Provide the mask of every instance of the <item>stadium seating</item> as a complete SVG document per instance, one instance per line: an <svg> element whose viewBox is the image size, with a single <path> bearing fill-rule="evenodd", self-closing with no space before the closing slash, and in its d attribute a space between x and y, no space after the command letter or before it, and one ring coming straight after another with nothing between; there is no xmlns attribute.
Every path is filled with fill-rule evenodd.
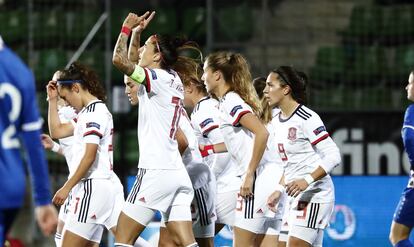
<svg viewBox="0 0 414 247"><path fill-rule="evenodd" d="M10 11L3 11L0 15L0 33L5 41L10 44L18 42L24 42L27 38L28 31L27 20L27 13L23 10L12 10Z"/></svg>
<svg viewBox="0 0 414 247"><path fill-rule="evenodd" d="M254 20L253 13L247 2L245 2L236 6L230 7L225 7L218 10L218 14L213 16L217 18L215 20L217 24L218 30L217 36L217 40L222 41L224 40L229 41L238 41L236 42L244 41L250 38L253 33L252 31L254 27Z"/></svg>
<svg viewBox="0 0 414 247"><path fill-rule="evenodd" d="M59 69L63 69L67 62L67 55L65 51L57 49L45 49L43 50L35 51L34 60L35 64L33 69L35 74L36 81L41 84L44 85L51 79L55 71Z"/></svg>
<svg viewBox="0 0 414 247"><path fill-rule="evenodd" d="M206 12L205 8L197 7L193 7L195 8L188 8L184 9L182 19L182 32L191 40L197 41L200 45L205 40L206 34Z"/></svg>
<svg viewBox="0 0 414 247"><path fill-rule="evenodd" d="M370 44L374 42L378 37L378 31L380 30L382 22L382 8L378 6L372 5L360 5L353 8L350 19L349 25L342 33L344 43Z"/></svg>

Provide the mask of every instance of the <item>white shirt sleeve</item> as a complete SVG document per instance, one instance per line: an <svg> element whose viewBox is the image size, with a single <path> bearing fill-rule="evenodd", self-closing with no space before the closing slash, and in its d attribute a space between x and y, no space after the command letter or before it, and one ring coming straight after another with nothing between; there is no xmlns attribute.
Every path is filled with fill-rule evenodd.
<svg viewBox="0 0 414 247"><path fill-rule="evenodd" d="M304 135L308 138L312 145L316 145L317 144L321 141L329 137L329 133L327 132L326 128L323 123L319 116L315 113L313 112L311 117L303 122L303 125Z"/></svg>
<svg viewBox="0 0 414 247"><path fill-rule="evenodd" d="M107 123L106 114L99 113L99 111L95 111L93 112L85 113L85 118L86 118L84 123L85 125L83 129L83 137L84 143L90 143L99 144L100 140L103 136L106 128Z"/></svg>
<svg viewBox="0 0 414 247"><path fill-rule="evenodd" d="M231 124L234 126L240 126L239 122L242 116L247 113L251 113L253 112L251 107L243 101L241 97L235 93L229 92L226 96L226 98L223 103L224 103L224 109L225 111L230 117Z"/></svg>

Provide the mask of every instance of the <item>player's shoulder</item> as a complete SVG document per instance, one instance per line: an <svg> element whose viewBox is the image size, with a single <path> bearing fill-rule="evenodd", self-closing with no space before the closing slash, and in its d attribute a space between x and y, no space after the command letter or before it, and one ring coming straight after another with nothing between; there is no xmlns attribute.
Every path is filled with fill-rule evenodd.
<svg viewBox="0 0 414 247"><path fill-rule="evenodd" d="M405 112L404 121L404 125L413 125L414 127L414 104L410 104L407 108Z"/></svg>
<svg viewBox="0 0 414 247"><path fill-rule="evenodd" d="M173 70L167 70L156 68L146 68L147 73L148 71L148 76L150 76L152 80L174 79L175 78L179 79L178 73Z"/></svg>
<svg viewBox="0 0 414 247"><path fill-rule="evenodd" d="M299 105L295 111L294 114L295 116L303 121L308 121L314 119L320 119L319 115L314 111L308 107L304 105Z"/></svg>

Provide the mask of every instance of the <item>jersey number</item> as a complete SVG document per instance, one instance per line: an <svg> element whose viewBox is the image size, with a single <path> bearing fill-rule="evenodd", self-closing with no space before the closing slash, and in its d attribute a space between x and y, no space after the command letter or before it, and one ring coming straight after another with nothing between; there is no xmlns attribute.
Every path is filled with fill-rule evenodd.
<svg viewBox="0 0 414 247"><path fill-rule="evenodd" d="M11 108L8 114L9 121L9 125L5 129L1 136L1 143L3 148L6 149L19 148L20 144L16 136L16 128L14 123L18 118L21 108L22 103L21 96L20 92L18 91L16 87L9 83L2 83L0 86L0 100L4 98L8 95L11 100Z"/></svg>
<svg viewBox="0 0 414 247"><path fill-rule="evenodd" d="M283 143L278 143L278 148L279 154L281 158L283 161L287 161L288 159L286 152L284 148L284 147Z"/></svg>
<svg viewBox="0 0 414 247"><path fill-rule="evenodd" d="M174 115L171 124L170 135L168 136L172 139L175 139L175 135L178 125L180 117L181 103L181 102L180 98L176 97L172 97L171 104L172 102L175 106Z"/></svg>

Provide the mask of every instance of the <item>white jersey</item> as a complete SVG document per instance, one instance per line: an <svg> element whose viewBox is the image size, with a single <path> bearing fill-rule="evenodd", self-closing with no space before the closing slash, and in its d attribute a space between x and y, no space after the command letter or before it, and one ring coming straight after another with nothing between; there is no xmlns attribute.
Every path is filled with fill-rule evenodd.
<svg viewBox="0 0 414 247"><path fill-rule="evenodd" d="M72 160L72 155L71 148L73 141L73 136L63 138L59 139L59 141L60 147L64 156L69 169L70 173L73 173L74 171L72 167L74 166ZM74 108L73 108L69 106L64 106L60 108L59 107L58 114L61 123L69 123L74 119L75 119L77 115Z"/></svg>
<svg viewBox="0 0 414 247"><path fill-rule="evenodd" d="M183 165L175 136L181 114L183 94L183 86L181 80L175 71L167 71L160 69L151 69L145 68L146 78L145 82L139 87L138 94L139 101L138 118L138 141L140 149L139 162L138 168L151 169L182 169Z"/></svg>
<svg viewBox="0 0 414 247"><path fill-rule="evenodd" d="M239 122L242 116L247 113L253 113L252 109L239 95L234 92L228 92L220 101L219 108L220 112L219 116L220 126L228 152L232 155L232 158L238 163L238 175L243 175L246 171L252 156L254 142L253 141L253 134L247 129L241 126Z"/></svg>
<svg viewBox="0 0 414 247"><path fill-rule="evenodd" d="M86 146L87 143L98 144L98 148L95 160L85 176L84 179L95 178L110 178L112 173L112 166L113 148L112 144L113 134L113 121L112 116L105 104L102 101L96 100L91 102L80 111L76 120L72 121L72 123L76 121L75 125L72 149L73 170L70 171L70 176L72 175L79 165L84 155Z"/></svg>
<svg viewBox="0 0 414 247"><path fill-rule="evenodd" d="M182 159L191 180L194 189L198 189L206 185L214 179L213 175L208 165L205 164L200 153L197 139L194 133L194 131L186 112L182 108L180 121L179 126L185 135L188 142L188 147L182 156Z"/></svg>
<svg viewBox="0 0 414 247"><path fill-rule="evenodd" d="M199 144L206 145L211 145L224 142L224 139L219 129L220 120L218 118L220 112L218 108L219 102L211 97L204 97L196 104L191 115L191 122L198 140ZM216 165L219 166L219 162L224 162L219 159L226 159L227 163L224 167L220 168L219 174L216 174L217 192L223 193L240 189L241 179L238 175L238 165L234 159L228 158L229 154L221 153L223 154L212 154L205 157L204 162L209 165L209 167L213 169ZM214 132L215 135L209 134Z"/></svg>
<svg viewBox="0 0 414 247"><path fill-rule="evenodd" d="M299 105L292 115L288 119L283 119L280 113L273 118L272 122L274 126L277 145L280 156L284 164L285 172L285 182L288 183L294 180L302 178L306 175L312 173L316 168L322 164L322 160L320 156L314 148L315 145L329 137L329 135L319 115L310 109L303 105ZM329 174L319 180L314 182L303 192L298 197L300 201L310 201L320 203L334 201L334 187L331 178Z"/></svg>

